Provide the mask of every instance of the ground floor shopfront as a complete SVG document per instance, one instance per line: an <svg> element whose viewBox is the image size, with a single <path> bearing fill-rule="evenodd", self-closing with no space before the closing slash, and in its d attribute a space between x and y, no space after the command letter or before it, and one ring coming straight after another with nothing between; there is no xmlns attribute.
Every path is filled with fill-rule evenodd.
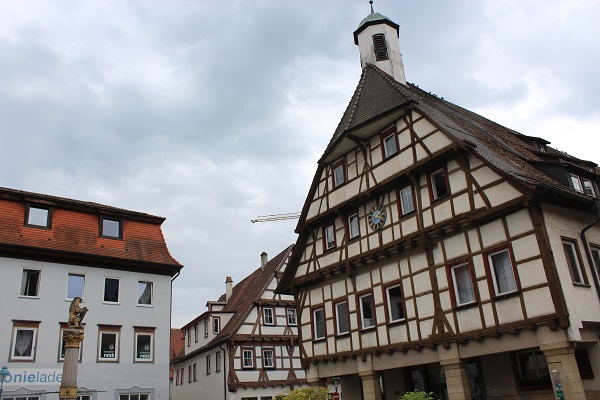
<svg viewBox="0 0 600 400"><path fill-rule="evenodd" d="M552 330L545 326L534 330L529 330L493 337L488 337L462 344L450 343L421 348L407 347L396 351L365 353L354 356L337 358L310 364L307 375L309 383L316 384L326 382L334 377L340 377L340 390L343 400L397 400L403 393L417 389L435 393L441 400L481 400L485 399L512 400L542 400L555 398L551 373L555 370L554 376L559 376L566 399L600 399L600 350L597 333L587 341L571 342L564 330Z"/></svg>

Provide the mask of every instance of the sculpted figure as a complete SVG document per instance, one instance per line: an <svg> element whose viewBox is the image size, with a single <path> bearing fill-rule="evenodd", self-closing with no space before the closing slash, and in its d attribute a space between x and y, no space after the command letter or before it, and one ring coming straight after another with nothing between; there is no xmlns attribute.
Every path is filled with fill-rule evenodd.
<svg viewBox="0 0 600 400"><path fill-rule="evenodd" d="M81 328L80 324L83 320L85 316L88 311L88 307L79 307L82 300L80 297L75 297L72 301L69 309L69 313L68 326L70 327Z"/></svg>

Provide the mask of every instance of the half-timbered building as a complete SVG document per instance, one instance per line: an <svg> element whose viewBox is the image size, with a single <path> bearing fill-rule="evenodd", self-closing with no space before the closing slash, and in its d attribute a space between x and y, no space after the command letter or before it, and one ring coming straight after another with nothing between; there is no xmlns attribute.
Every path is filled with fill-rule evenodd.
<svg viewBox="0 0 600 400"><path fill-rule="evenodd" d="M278 291L295 295L298 309L300 343L309 384L322 384L338 376L343 399L396 399L404 392L415 389L434 391L443 399L551 399L556 378L561 381L566 399L600 398L600 295L598 279L600 256L597 165L551 148L545 139L521 134L427 92L406 81L398 40L398 24L373 10L353 34L359 48L363 72L355 92L319 163L296 229L299 237Z"/></svg>
<svg viewBox="0 0 600 400"><path fill-rule="evenodd" d="M301 363L297 335L297 317L293 296L273 293L286 267L292 250L291 246L269 261L265 252L261 256L261 266L238 284L234 286L230 277L226 278L226 293L216 301L209 301L205 312L181 328L185 336L184 351L174 362L175 375L172 396L172 400L188 400L200 398L234 400L270 400L280 393L300 387L306 382Z"/></svg>

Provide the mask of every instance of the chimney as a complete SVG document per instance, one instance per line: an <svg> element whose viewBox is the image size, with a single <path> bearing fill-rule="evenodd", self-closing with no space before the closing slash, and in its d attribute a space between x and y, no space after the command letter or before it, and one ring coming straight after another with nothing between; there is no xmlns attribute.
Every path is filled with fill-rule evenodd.
<svg viewBox="0 0 600 400"><path fill-rule="evenodd" d="M264 269L264 268L268 261L268 254L266 252L262 252L261 255L261 270Z"/></svg>
<svg viewBox="0 0 600 400"><path fill-rule="evenodd" d="M225 283L226 283L226 287L225 300L226 302L231 298L232 294L232 278L229 276L227 276Z"/></svg>

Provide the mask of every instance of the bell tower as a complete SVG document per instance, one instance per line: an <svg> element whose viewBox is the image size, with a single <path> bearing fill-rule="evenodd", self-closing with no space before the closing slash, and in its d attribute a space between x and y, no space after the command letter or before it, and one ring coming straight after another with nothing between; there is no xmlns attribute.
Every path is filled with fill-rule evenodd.
<svg viewBox="0 0 600 400"><path fill-rule="evenodd" d="M373 0L369 1L371 8L371 13L361 21L357 29L354 33L354 42L359 48L362 69L369 63L373 64L392 76L398 82L406 85L403 63L398 41L399 35L399 25L394 22L387 17L379 13L374 12L373 5Z"/></svg>

